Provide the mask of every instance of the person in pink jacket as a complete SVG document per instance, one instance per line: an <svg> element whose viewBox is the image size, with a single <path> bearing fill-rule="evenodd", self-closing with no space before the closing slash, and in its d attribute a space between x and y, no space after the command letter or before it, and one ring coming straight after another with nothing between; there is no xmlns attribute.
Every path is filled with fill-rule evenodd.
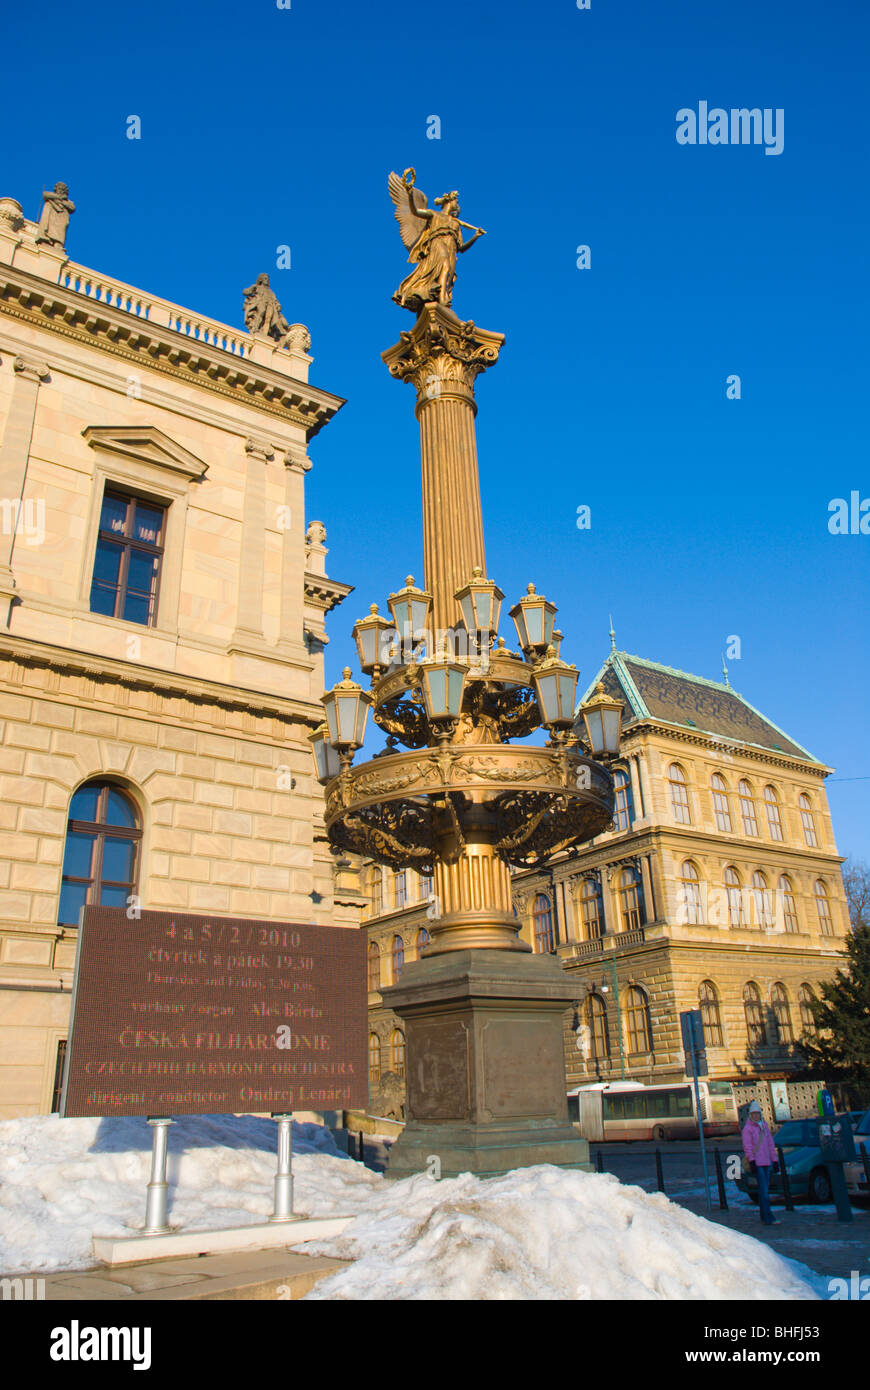
<svg viewBox="0 0 870 1390"><path fill-rule="evenodd" d="M776 1150L771 1132L763 1118L761 1106L758 1101L753 1101L750 1106L747 1122L742 1131L742 1140L745 1155L751 1169L757 1175L759 1203L762 1223L767 1225L776 1224L772 1211L769 1198L769 1182L771 1170L777 1171L778 1163Z"/></svg>

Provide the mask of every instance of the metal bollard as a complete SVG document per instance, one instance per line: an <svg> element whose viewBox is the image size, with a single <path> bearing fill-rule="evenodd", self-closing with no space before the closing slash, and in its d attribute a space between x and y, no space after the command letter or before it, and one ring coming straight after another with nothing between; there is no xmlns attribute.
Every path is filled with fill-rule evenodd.
<svg viewBox="0 0 870 1390"><path fill-rule="evenodd" d="M790 1188L790 1184L783 1151L779 1146L775 1146L780 1169L786 1211L794 1211L794 1204Z"/></svg>
<svg viewBox="0 0 870 1390"><path fill-rule="evenodd" d="M665 1193L665 1186L664 1182L662 1158L660 1149L657 1147L655 1151L656 1165L657 1185L658 1191Z"/></svg>
<svg viewBox="0 0 870 1390"><path fill-rule="evenodd" d="M724 1211L728 1209L720 1151L717 1146L714 1150L714 1154L719 1200L719 1206L720 1210Z"/></svg>
<svg viewBox="0 0 870 1390"><path fill-rule="evenodd" d="M603 1156L601 1150L599 1149L596 1154L596 1170L599 1174L603 1173Z"/></svg>
<svg viewBox="0 0 870 1390"><path fill-rule="evenodd" d="M365 1152L363 1131L360 1131L358 1136L359 1144L359 1161L364 1163L365 1159Z"/></svg>

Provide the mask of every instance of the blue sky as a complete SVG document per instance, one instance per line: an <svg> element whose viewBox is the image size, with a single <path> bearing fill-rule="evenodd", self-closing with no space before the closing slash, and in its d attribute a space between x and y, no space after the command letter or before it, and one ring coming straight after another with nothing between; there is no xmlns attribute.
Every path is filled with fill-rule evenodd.
<svg viewBox="0 0 870 1390"><path fill-rule="evenodd" d="M36 216L42 188L64 178L78 207L67 240L72 258L230 323L242 324L241 288L267 269L288 317L311 326L314 382L349 399L338 418L313 442L308 514L327 523L330 573L357 588L331 621L330 680L351 656L350 624L412 572L422 578L418 436L411 388L392 381L379 356L412 321L389 298L408 268L386 190L387 171L413 165L428 198L457 187L464 217L489 233L461 261L453 307L508 338L498 366L478 382L478 433L489 573L514 600L530 580L559 604L565 656L579 665L584 686L607 654L610 611L621 649L717 679L726 638L740 636L742 659L731 663L731 685L837 772L827 786L841 852L867 857L869 778L867 614L869 537L829 535L828 501L870 491L867 462L868 10L862 0L733 0L728 6L696 0L595 0L585 12L572 0L443 0L436 6L320 0L191 3L90 4L83 13L51 2L6 17L7 51L21 57L3 77L10 134L1 162L2 188ZM678 146L675 113L699 105L784 109L784 152L772 157L759 146ZM725 400L728 374L741 375L742 399ZM291 246L292 269L275 270L276 247ZM578 505L592 507L592 530L576 529ZM142 140L126 139L128 115L141 116ZM576 269L577 245L591 246L591 270ZM427 139L427 116L441 117L441 140Z"/></svg>

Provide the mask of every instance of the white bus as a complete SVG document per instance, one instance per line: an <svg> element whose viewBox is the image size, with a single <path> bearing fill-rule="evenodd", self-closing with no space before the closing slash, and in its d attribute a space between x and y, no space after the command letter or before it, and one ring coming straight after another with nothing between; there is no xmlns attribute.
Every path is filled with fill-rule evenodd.
<svg viewBox="0 0 870 1390"><path fill-rule="evenodd" d="M578 1087L568 1093L569 1116L587 1139L593 1141L664 1140L699 1137L693 1084L688 1082L663 1085L645 1086L635 1082L619 1081ZM707 1136L739 1133L739 1116L731 1085L728 1081L699 1080L701 1111Z"/></svg>

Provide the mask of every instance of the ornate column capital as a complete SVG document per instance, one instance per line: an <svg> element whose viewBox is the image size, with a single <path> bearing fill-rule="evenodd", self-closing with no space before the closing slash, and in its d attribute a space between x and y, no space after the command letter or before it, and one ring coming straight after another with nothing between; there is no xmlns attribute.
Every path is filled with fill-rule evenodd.
<svg viewBox="0 0 870 1390"><path fill-rule="evenodd" d="M30 360L19 355L14 359L13 369L16 374L26 380L37 381L46 380L50 374L49 366L45 362Z"/></svg>
<svg viewBox="0 0 870 1390"><path fill-rule="evenodd" d="M268 462L274 458L274 448L266 442L249 437L245 441L245 453L247 457L258 459L264 463Z"/></svg>
<svg viewBox="0 0 870 1390"><path fill-rule="evenodd" d="M312 469L312 460L308 457L303 448L295 449L288 448L283 455L283 460L285 467L293 471L304 474Z"/></svg>
<svg viewBox="0 0 870 1390"><path fill-rule="evenodd" d="M465 400L475 411L474 386L477 375L496 362L504 340L504 335L479 328L473 321L462 321L450 308L431 302L422 308L413 329L402 333L399 342L381 355L392 375L400 380L413 383L417 389L417 410L429 401L451 397Z"/></svg>

